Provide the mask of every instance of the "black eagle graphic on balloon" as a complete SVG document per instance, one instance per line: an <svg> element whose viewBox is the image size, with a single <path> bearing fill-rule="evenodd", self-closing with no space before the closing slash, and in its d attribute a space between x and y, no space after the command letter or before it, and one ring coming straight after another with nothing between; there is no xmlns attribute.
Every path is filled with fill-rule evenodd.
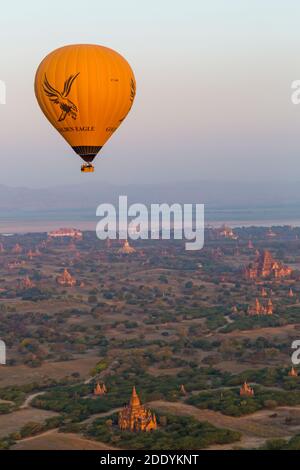
<svg viewBox="0 0 300 470"><path fill-rule="evenodd" d="M77 117L78 110L77 106L68 98L73 83L79 74L79 72L76 74L71 76L65 81L63 90L64 91L60 92L51 86L47 78L46 73L44 78L43 89L46 95L48 96L49 100L55 104L59 105L61 112L60 116L58 121L63 121L69 114L75 121Z"/></svg>
<svg viewBox="0 0 300 470"><path fill-rule="evenodd" d="M127 111L126 115L119 120L120 123L125 119L131 108L132 107L136 92L136 88L134 80L131 77L130 84L130 100L131 104L128 111Z"/></svg>

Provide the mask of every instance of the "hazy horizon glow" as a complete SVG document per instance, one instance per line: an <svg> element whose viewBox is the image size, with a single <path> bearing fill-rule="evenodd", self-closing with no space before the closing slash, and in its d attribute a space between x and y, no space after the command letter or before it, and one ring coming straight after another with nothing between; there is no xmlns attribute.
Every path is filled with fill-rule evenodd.
<svg viewBox="0 0 300 470"><path fill-rule="evenodd" d="M300 33L299 25L300 5L298 1L260 0L191 0L185 3L174 0L143 2L135 0L107 2L92 0L80 1L74 0L37 2L30 0L26 2L13 1L1 7L0 24L0 41L1 46L0 79L5 81L7 86L7 105L0 105L2 162L0 184L37 187L86 182L88 178L97 181L136 183L206 179L247 181L252 180L298 180L300 173L300 106L291 105L291 82L300 78L300 61L299 57ZM102 158L97 159L95 175L80 175L80 160L45 119L35 101L33 83L35 71L42 58L53 49L68 43L99 43L113 48L125 56L134 70L137 81L137 96L133 109L125 122L102 151Z"/></svg>

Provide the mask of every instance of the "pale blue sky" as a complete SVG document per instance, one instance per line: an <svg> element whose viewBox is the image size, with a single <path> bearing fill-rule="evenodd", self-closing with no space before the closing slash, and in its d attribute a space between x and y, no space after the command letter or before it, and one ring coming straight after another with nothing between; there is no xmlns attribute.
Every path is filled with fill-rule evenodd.
<svg viewBox="0 0 300 470"><path fill-rule="evenodd" d="M93 181L126 182L150 182L200 179L249 180L262 179L300 179L300 106L291 105L291 81L300 78L300 2L296 0L153 0L149 1L125 0L106 1L86 0L41 1L8 1L0 10L0 78L7 83L7 104L0 107L1 131L1 161L0 184L39 186L50 186L62 183L77 183L91 177ZM80 175L80 162L65 142L43 117L36 103L33 91L33 83L36 67L46 54L60 45L83 42L103 44L117 50L126 57L135 72L137 83L137 97L133 108L126 121L104 148L96 162L96 172L92 175Z"/></svg>

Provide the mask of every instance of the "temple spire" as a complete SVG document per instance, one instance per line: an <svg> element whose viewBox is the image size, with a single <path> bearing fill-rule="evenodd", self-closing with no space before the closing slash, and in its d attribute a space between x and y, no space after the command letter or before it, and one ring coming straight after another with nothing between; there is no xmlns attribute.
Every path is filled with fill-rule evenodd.
<svg viewBox="0 0 300 470"><path fill-rule="evenodd" d="M157 429L157 423L155 414L153 413L143 405L141 403L136 390L135 386L133 386L132 392L130 400L129 405L125 405L123 409L119 412L118 419L118 424L120 429L123 430L148 432Z"/></svg>
<svg viewBox="0 0 300 470"><path fill-rule="evenodd" d="M132 393L131 397L130 404L132 407L136 406L140 406L140 400L136 391L135 385L134 387L133 385Z"/></svg>

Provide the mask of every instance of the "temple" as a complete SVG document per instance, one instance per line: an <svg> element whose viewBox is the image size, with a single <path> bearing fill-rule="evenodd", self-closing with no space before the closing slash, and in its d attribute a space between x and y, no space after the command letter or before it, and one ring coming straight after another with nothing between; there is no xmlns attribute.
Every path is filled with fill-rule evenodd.
<svg viewBox="0 0 300 470"><path fill-rule="evenodd" d="M136 250L132 247L129 244L128 240L127 239L124 241L124 245L118 250L118 253L123 254L131 254L135 252Z"/></svg>
<svg viewBox="0 0 300 470"><path fill-rule="evenodd" d="M254 249L254 246L252 241L251 238L248 242L248 249Z"/></svg>
<svg viewBox="0 0 300 470"><path fill-rule="evenodd" d="M49 232L48 235L49 238L57 238L68 237L78 239L82 239L83 236L81 231L77 229L73 228L60 228L60 229L53 231Z"/></svg>
<svg viewBox="0 0 300 470"><path fill-rule="evenodd" d="M16 243L12 249L12 253L17 254L23 253L21 252L23 251L21 246L19 245L21 244Z"/></svg>
<svg viewBox="0 0 300 470"><path fill-rule="evenodd" d="M136 391L135 387L133 387L132 393L129 405L126 406L119 412L118 421L119 428L122 430L126 430L140 432L138 431L148 432L157 429L156 415L142 405Z"/></svg>
<svg viewBox="0 0 300 470"><path fill-rule="evenodd" d="M25 289L29 289L34 287L35 286L34 282L30 280L29 276L27 276L23 279L22 279L21 283L21 287Z"/></svg>
<svg viewBox="0 0 300 470"><path fill-rule="evenodd" d="M219 228L215 229L215 234L216 232L217 237L221 238L225 238L233 240L237 240L238 238L236 234L234 233L232 229L224 224Z"/></svg>
<svg viewBox="0 0 300 470"><path fill-rule="evenodd" d="M108 237L105 242L105 245L106 249L110 249L112 245L111 241Z"/></svg>
<svg viewBox="0 0 300 470"><path fill-rule="evenodd" d="M69 252L70 251L73 251L77 249L76 246L76 245L73 240L72 238L67 248Z"/></svg>
<svg viewBox="0 0 300 470"><path fill-rule="evenodd" d="M261 296L264 297L268 296L267 295L267 292L265 288L263 287L261 292Z"/></svg>
<svg viewBox="0 0 300 470"><path fill-rule="evenodd" d="M298 375L297 371L293 368L295 367L292 367L288 374L290 377L297 377Z"/></svg>
<svg viewBox="0 0 300 470"><path fill-rule="evenodd" d="M267 238L271 239L276 237L276 233L270 228L269 228L266 235L267 237Z"/></svg>
<svg viewBox="0 0 300 470"><path fill-rule="evenodd" d="M26 264L24 260L18 261L14 260L16 261L9 262L7 266L9 270L10 269L13 269L22 267Z"/></svg>
<svg viewBox="0 0 300 470"><path fill-rule="evenodd" d="M99 396L103 395L107 393L107 389L104 383L103 383L102 387L99 383L99 382L96 385L95 389L94 387L94 395Z"/></svg>
<svg viewBox="0 0 300 470"><path fill-rule="evenodd" d="M56 280L59 285L71 287L75 286L76 282L75 278L73 278L66 268L64 271L62 275L58 276Z"/></svg>
<svg viewBox="0 0 300 470"><path fill-rule="evenodd" d="M38 249L34 251L33 251L30 249L27 254L27 257L31 260L35 257L41 256L41 254L39 250Z"/></svg>
<svg viewBox="0 0 300 470"><path fill-rule="evenodd" d="M253 306L248 306L247 314L252 315L272 315L273 313L273 303L271 299L268 300L266 304L261 303L257 297Z"/></svg>
<svg viewBox="0 0 300 470"><path fill-rule="evenodd" d="M254 391L252 387L248 385L246 381L245 381L243 385L241 386L240 391L240 396L254 396Z"/></svg>
<svg viewBox="0 0 300 470"><path fill-rule="evenodd" d="M245 275L246 279L250 279L265 278L269 277L272 278L276 278L276 279L290 276L292 272L291 268L273 259L272 255L267 249L262 252L257 254L256 260L252 264L251 262L245 270Z"/></svg>

